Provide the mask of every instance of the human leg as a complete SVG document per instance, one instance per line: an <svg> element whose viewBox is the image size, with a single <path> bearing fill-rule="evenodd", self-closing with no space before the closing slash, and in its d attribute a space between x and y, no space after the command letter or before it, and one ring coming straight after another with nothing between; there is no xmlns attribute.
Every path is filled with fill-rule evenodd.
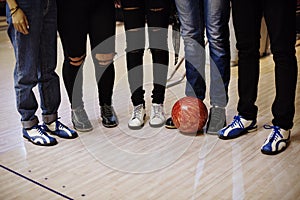
<svg viewBox="0 0 300 200"><path fill-rule="evenodd" d="M153 80L152 101L152 105L150 118L149 122L151 126L156 127L162 126L165 122L165 118L164 114L163 105L165 97L165 89L167 78L168 69L169 61L168 44L167 40L168 36L168 31L170 8L170 2L167 0L157 0L153 1L151 0L146 2L146 9L149 39L149 44L152 55L153 67Z"/></svg>
<svg viewBox="0 0 300 200"><path fill-rule="evenodd" d="M126 58L128 74L128 78L131 94L131 99L134 107L131 118L128 123L128 127L132 129L137 129L141 128L144 124L145 114L145 105L143 83L143 57L145 45L145 2L137 0L135 1L126 0L122 0L122 7L124 15L124 24L126 32L126 45L127 43L126 52Z"/></svg>
<svg viewBox="0 0 300 200"><path fill-rule="evenodd" d="M126 58L128 74L128 79L131 92L132 95L131 98L133 105L136 106L141 104L145 104L144 98L143 81L143 58L145 43L145 1L136 1L122 0L122 7L124 15L124 23L126 34L126 45L127 43L126 52Z"/></svg>
<svg viewBox="0 0 300 200"><path fill-rule="evenodd" d="M102 124L108 128L114 127L118 125L118 120L115 112L112 105L112 99L115 76L115 72L113 60L115 53L115 9L113 1L108 0L104 1L94 1L91 5L92 12L91 13L88 21L90 41L92 50L92 56L95 69L95 73L98 87L99 102L101 109Z"/></svg>
<svg viewBox="0 0 300 200"><path fill-rule="evenodd" d="M237 40L237 47L239 51L238 86L239 100L237 109L239 114L235 116L232 122L218 132L220 139L230 139L238 137L248 132L251 132L257 129L256 123L257 111L257 107L255 103L257 96L257 90L259 75L259 50L260 28L262 13L262 5L259 0L251 1L232 0L233 21Z"/></svg>
<svg viewBox="0 0 300 200"><path fill-rule="evenodd" d="M257 97L257 89L259 77L259 62L260 28L262 16L262 4L260 0L248 1L232 0L233 24L234 22L235 33L237 40L237 46L239 59L238 64L238 88L239 100L237 109L239 113L243 117L248 120L252 120L256 119L257 115L257 107L255 104Z"/></svg>
<svg viewBox="0 0 300 200"><path fill-rule="evenodd" d="M202 12L204 7L202 0L191 1L185 0L175 0L175 2L181 26L181 35L183 39L184 43L185 60L186 76L187 81L186 86L185 92L186 96L193 96L198 98L202 100L205 98L206 89L205 74L205 60L204 27L204 12ZM165 128L172 128L170 129L176 128L171 117L166 120Z"/></svg>
<svg viewBox="0 0 300 200"><path fill-rule="evenodd" d="M181 25L181 35L184 41L185 63L187 83L185 92L187 96L194 96L202 100L205 98L206 87L205 78L205 68L204 70L205 62L204 35L204 13L199 11L203 9L203 1L195 0L197 1L181 0L175 0L176 5Z"/></svg>
<svg viewBox="0 0 300 200"><path fill-rule="evenodd" d="M72 1L57 1L58 7L58 29L64 52L63 75L64 84L68 95L72 110L71 113L72 122L76 130L83 131L89 131L93 129L92 125L89 120L85 110L82 98L83 98L82 83L83 85L83 67L86 54L87 28L86 19L87 21L87 14L86 12L88 8L86 2L82 1L70 2Z"/></svg>
<svg viewBox="0 0 300 200"><path fill-rule="evenodd" d="M230 56L229 33L229 26L228 26L230 14L230 0L216 0L214 1L204 0L204 15L206 27L206 34L209 43L210 61L210 103L211 105L209 117L206 128L206 132L210 134L217 134L220 129L226 125L226 112L225 108L227 104L228 100L228 88L230 77Z"/></svg>
<svg viewBox="0 0 300 200"><path fill-rule="evenodd" d="M290 130L293 126L293 120L295 112L295 96L297 80L297 63L295 54L296 32L296 1L280 2L282 1L270 1L266 0L264 4L264 15L265 17L271 44L271 50L273 54L273 58L275 63L275 82L276 94L275 99L272 105L273 120L272 121L273 126L265 125L264 129L271 129L271 132L262 146L261 151L265 154L278 154L286 149L290 141Z"/></svg>

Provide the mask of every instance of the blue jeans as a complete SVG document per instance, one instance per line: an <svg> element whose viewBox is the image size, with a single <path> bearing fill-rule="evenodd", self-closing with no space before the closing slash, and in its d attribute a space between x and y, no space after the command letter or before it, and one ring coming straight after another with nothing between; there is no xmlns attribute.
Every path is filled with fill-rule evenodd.
<svg viewBox="0 0 300 200"><path fill-rule="evenodd" d="M228 86L230 78L230 55L229 32L228 24L230 15L230 0L175 0L181 25L181 34L183 38L185 47L184 46L186 65L186 76L187 80L186 91L186 96L194 96L203 100L205 97L206 90L205 71L205 48L204 31L206 28L206 35L209 43L210 57L210 104L215 106L226 107L228 100Z"/></svg>
<svg viewBox="0 0 300 200"><path fill-rule="evenodd" d="M36 98L32 89L37 85L40 93L40 103L44 122L49 123L57 119L57 111L61 101L60 92L59 78L55 71L57 59L57 15L56 0L33 0L29 1L25 0L16 1L25 14L29 23L29 34L25 35L16 31L12 23L12 19L9 15L8 5L7 10L8 34L14 48L16 61L14 73L14 79L17 109L21 116L22 124L24 128L30 128L38 123L38 117L35 115L38 105Z"/></svg>

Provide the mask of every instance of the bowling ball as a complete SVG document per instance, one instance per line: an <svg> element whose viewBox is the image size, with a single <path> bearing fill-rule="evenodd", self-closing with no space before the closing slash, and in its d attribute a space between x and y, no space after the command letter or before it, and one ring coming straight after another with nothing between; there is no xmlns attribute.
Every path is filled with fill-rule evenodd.
<svg viewBox="0 0 300 200"><path fill-rule="evenodd" d="M208 111L204 103L200 99L193 97L184 97L180 99L173 105L171 116L172 116L172 118L173 122L177 129L184 133L196 133L201 130L202 130L206 123L208 116Z"/></svg>

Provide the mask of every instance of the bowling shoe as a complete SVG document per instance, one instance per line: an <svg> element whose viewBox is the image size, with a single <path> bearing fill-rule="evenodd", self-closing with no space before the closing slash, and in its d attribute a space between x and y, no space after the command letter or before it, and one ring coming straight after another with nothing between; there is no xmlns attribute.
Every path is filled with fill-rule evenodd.
<svg viewBox="0 0 300 200"><path fill-rule="evenodd" d="M149 123L151 127L159 127L163 126L166 120L164 113L163 104L159 104L153 103L151 109L150 119Z"/></svg>
<svg viewBox="0 0 300 200"><path fill-rule="evenodd" d="M165 125L165 127L169 129L176 129L176 127L174 123L173 122L172 118L170 117L166 120Z"/></svg>
<svg viewBox="0 0 300 200"><path fill-rule="evenodd" d="M36 125L31 128L27 129L23 128L23 137L27 139L31 142L36 145L45 146L52 146L57 144L57 140L46 133L46 132L41 125Z"/></svg>
<svg viewBox="0 0 300 200"><path fill-rule="evenodd" d="M144 125L144 121L146 116L145 112L145 108L143 104L138 104L140 105L134 106L134 107L131 118L130 119L128 122L128 127L131 129L139 129L143 127Z"/></svg>
<svg viewBox="0 0 300 200"><path fill-rule="evenodd" d="M80 107L73 109L72 108L71 114L72 122L75 129L79 131L84 132L90 131L94 128L93 127L84 108L85 107L81 106Z"/></svg>
<svg viewBox="0 0 300 200"><path fill-rule="evenodd" d="M113 106L104 104L105 105L101 106L101 113L102 123L104 127L108 128L112 128L117 126L118 124L118 120L115 112L113 108Z"/></svg>
<svg viewBox="0 0 300 200"><path fill-rule="evenodd" d="M264 128L267 129L272 129L272 130L268 137L265 141L261 148L261 152L264 154L273 155L277 154L285 150L287 147L290 141L290 130L284 130L277 126L264 125Z"/></svg>
<svg viewBox="0 0 300 200"><path fill-rule="evenodd" d="M49 133L60 137L63 138L68 139L72 139L78 137L78 136L77 132L69 128L65 125L62 123L57 119L57 120L49 124L44 123L43 126L42 124L44 130Z"/></svg>
<svg viewBox="0 0 300 200"><path fill-rule="evenodd" d="M206 132L206 133L211 134L217 135L219 130L226 126L226 116L225 111L226 111L224 107L222 107L214 106L210 108L209 118L207 123Z"/></svg>
<svg viewBox="0 0 300 200"><path fill-rule="evenodd" d="M231 139L236 138L246 133L256 131L257 129L256 120L247 120L241 116L240 115L236 115L233 120L232 123L220 130L218 133L220 139Z"/></svg>

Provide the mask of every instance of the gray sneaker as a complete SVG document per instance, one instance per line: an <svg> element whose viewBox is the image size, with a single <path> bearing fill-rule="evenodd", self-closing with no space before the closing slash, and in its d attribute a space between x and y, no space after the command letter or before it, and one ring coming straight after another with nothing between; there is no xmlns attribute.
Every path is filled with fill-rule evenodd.
<svg viewBox="0 0 300 200"><path fill-rule="evenodd" d="M75 129L82 132L87 132L92 130L93 128L93 127L90 121L84 108L82 107L78 107L74 109L72 109L71 114L72 122Z"/></svg>
<svg viewBox="0 0 300 200"><path fill-rule="evenodd" d="M219 130L226 126L226 115L225 113L226 111L224 107L220 107L214 106L210 108L210 112L209 117L206 128L206 133L210 134L217 135Z"/></svg>

